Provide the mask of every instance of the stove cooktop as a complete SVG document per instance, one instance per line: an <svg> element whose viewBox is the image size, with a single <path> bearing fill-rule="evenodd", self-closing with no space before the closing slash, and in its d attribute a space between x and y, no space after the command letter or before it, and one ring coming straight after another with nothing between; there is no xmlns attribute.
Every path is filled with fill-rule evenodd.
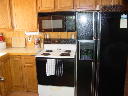
<svg viewBox="0 0 128 96"><path fill-rule="evenodd" d="M70 56L71 50L67 50L63 51L59 50L56 50L56 56L57 55L62 56ZM47 50L40 55L48 56L52 54L50 53L55 53L55 51L51 50ZM61 53L59 54L57 54L57 53ZM59 52L57 52L57 51L58 51Z"/></svg>
<svg viewBox="0 0 128 96"><path fill-rule="evenodd" d="M36 57L52 58L75 58L76 48L76 44L44 44L44 50L43 50L36 55Z"/></svg>
<svg viewBox="0 0 128 96"><path fill-rule="evenodd" d="M60 53L60 56L70 56L70 53Z"/></svg>
<svg viewBox="0 0 128 96"><path fill-rule="evenodd" d="M36 57L40 57L53 58L74 58L75 54L75 52L70 50L42 50L41 52L36 55Z"/></svg>
<svg viewBox="0 0 128 96"><path fill-rule="evenodd" d="M41 55L47 56L51 54L49 53L42 53Z"/></svg>
<svg viewBox="0 0 128 96"><path fill-rule="evenodd" d="M70 50L66 50L64 51L70 53L72 51Z"/></svg>
<svg viewBox="0 0 128 96"><path fill-rule="evenodd" d="M46 52L53 52L53 50L46 50Z"/></svg>

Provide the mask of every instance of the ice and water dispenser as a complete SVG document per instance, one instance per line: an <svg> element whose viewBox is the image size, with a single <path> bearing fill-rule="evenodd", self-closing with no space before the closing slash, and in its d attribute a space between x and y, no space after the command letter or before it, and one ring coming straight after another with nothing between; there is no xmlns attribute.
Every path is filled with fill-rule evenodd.
<svg viewBox="0 0 128 96"><path fill-rule="evenodd" d="M93 55L94 51L94 41L92 40L79 40L79 60L93 60L93 57L94 53Z"/></svg>

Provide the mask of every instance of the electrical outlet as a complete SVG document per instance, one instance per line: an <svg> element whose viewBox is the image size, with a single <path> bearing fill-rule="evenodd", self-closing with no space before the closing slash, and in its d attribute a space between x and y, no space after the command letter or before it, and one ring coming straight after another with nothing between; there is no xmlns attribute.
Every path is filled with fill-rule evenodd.
<svg viewBox="0 0 128 96"><path fill-rule="evenodd" d="M25 32L25 35L39 35L39 32Z"/></svg>

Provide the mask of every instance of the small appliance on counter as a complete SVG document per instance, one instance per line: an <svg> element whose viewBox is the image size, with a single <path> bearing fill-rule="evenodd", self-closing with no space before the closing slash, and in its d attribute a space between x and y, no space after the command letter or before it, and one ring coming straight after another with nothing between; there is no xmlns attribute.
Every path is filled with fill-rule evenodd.
<svg viewBox="0 0 128 96"><path fill-rule="evenodd" d="M0 42L0 50L7 48L6 47L6 42Z"/></svg>
<svg viewBox="0 0 128 96"><path fill-rule="evenodd" d="M2 33L0 33L0 50L7 48L6 47L6 42L4 42L4 38Z"/></svg>
<svg viewBox="0 0 128 96"><path fill-rule="evenodd" d="M40 44L40 38L35 38L35 43L34 41L35 48L40 48L41 47Z"/></svg>
<svg viewBox="0 0 128 96"><path fill-rule="evenodd" d="M0 34L0 42L3 42L4 40L3 34L1 32Z"/></svg>

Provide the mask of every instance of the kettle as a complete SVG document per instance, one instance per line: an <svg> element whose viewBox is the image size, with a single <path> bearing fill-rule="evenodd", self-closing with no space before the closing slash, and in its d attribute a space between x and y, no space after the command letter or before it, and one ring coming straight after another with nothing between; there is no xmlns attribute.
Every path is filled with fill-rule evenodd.
<svg viewBox="0 0 128 96"><path fill-rule="evenodd" d="M0 42L3 42L4 40L3 35L4 34L0 33Z"/></svg>

